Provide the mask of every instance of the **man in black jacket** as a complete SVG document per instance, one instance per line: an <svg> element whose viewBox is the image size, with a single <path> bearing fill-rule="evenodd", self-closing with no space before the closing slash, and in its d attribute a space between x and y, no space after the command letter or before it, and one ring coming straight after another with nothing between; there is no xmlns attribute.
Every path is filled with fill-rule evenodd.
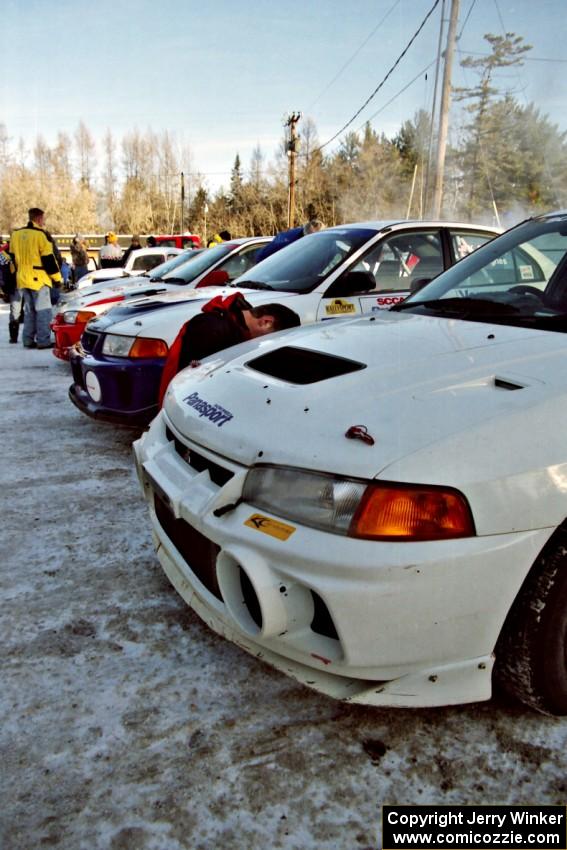
<svg viewBox="0 0 567 850"><path fill-rule="evenodd" d="M201 312L185 323L171 347L164 369L160 389L160 403L163 398L169 382L177 372L209 355L244 341L281 330L299 326L300 318L298 314L282 304L272 303L254 307L247 302L239 292L226 298L217 297L204 305Z"/></svg>

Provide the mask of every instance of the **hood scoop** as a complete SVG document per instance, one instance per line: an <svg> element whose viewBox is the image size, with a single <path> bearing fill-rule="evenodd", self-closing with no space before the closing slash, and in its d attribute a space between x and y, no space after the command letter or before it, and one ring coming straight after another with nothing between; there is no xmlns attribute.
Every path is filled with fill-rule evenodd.
<svg viewBox="0 0 567 850"><path fill-rule="evenodd" d="M247 362L247 368L289 383L303 385L312 384L361 370L366 368L366 364L337 356L298 347L284 346Z"/></svg>

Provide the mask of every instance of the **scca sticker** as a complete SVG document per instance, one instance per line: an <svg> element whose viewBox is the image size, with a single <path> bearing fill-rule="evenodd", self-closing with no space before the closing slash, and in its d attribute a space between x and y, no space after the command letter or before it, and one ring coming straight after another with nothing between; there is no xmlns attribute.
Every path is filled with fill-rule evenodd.
<svg viewBox="0 0 567 850"><path fill-rule="evenodd" d="M327 314L334 315L338 315L354 313L356 312L356 306L351 302L346 301L342 299L335 299L334 301L326 305L325 309Z"/></svg>
<svg viewBox="0 0 567 850"><path fill-rule="evenodd" d="M401 295L399 296L380 296L377 300L378 309L386 309L391 306L398 303L404 301L406 296Z"/></svg>
<svg viewBox="0 0 567 850"><path fill-rule="evenodd" d="M264 533L283 541L287 540L295 531L295 527L291 526L267 516L259 514L254 514L245 521L244 525L253 529Z"/></svg>

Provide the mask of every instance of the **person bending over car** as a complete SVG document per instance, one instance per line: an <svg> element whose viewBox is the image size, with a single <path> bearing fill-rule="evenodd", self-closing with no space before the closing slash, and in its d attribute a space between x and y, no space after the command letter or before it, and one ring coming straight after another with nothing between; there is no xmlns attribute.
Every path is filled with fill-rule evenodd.
<svg viewBox="0 0 567 850"><path fill-rule="evenodd" d="M164 368L160 385L159 402L161 406L168 385L175 374L187 366L198 363L202 358L244 341L281 330L299 326L301 322L298 314L284 305L273 303L252 307L239 292L225 298L218 296L205 304L200 313L190 319L181 329L171 347Z"/></svg>

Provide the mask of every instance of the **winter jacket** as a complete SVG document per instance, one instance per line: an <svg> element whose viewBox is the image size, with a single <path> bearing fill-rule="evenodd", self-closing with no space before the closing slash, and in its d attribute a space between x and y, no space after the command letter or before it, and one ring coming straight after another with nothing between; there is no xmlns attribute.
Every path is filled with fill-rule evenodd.
<svg viewBox="0 0 567 850"><path fill-rule="evenodd" d="M50 286L61 283L62 277L53 250L53 245L43 229L37 227L30 221L26 226L13 232L10 239L10 253L15 262L18 288L25 288L39 291L45 285Z"/></svg>

